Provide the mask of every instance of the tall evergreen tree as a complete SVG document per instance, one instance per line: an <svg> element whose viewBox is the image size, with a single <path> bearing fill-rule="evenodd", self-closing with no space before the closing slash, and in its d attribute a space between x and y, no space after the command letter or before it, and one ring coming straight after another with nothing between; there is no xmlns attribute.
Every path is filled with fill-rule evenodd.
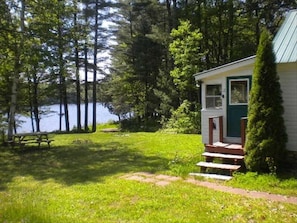
<svg viewBox="0 0 297 223"><path fill-rule="evenodd" d="M113 111L122 113L127 111L127 106L131 107L129 112L133 112L139 121L148 121L149 118L154 118L160 104L160 92L156 93L157 84L157 80L160 79L160 71L168 60L166 57L168 53L166 49L166 40L162 39L159 31L161 31L159 24L166 27L166 8L151 0L142 0L131 3L125 2L120 12L124 18L118 23L120 24L117 36L118 45L113 49L113 63L112 78L109 79L110 85L109 93L111 94ZM118 109L122 103L126 103L125 109ZM118 94L126 88L126 94Z"/></svg>
<svg viewBox="0 0 297 223"><path fill-rule="evenodd" d="M280 166L285 156L285 149L287 138L283 117L282 117L284 110L282 104L283 100L282 99L281 90L276 68L275 57L272 44L271 37L268 31L264 30L261 35L257 52L250 97L248 112L247 139L245 146L246 153L245 162L248 169L252 171L261 172L275 172Z"/></svg>

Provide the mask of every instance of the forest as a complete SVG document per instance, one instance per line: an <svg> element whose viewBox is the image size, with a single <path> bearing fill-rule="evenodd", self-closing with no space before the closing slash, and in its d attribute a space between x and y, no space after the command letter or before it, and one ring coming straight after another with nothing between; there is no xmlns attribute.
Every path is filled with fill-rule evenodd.
<svg viewBox="0 0 297 223"><path fill-rule="evenodd" d="M101 0L1 0L0 8L0 128L11 136L18 122L15 115L22 114L30 116L38 132L42 110L41 106L56 103L60 104L60 123L65 121L66 131L70 131L69 126L68 105L74 102L77 106L77 131L89 131L89 126L81 126L81 103L85 104L85 110L88 111L88 101L93 103L93 123L90 130L96 132L96 102L101 102L114 114L118 115L123 120L131 119L129 123L147 130L152 126L176 129L185 133L200 133L200 117L199 113L200 101L199 84L195 82L192 74L256 54L261 28L267 28L272 35L276 33L288 11L297 7L296 0L198 0L194 1L184 0Z"/></svg>

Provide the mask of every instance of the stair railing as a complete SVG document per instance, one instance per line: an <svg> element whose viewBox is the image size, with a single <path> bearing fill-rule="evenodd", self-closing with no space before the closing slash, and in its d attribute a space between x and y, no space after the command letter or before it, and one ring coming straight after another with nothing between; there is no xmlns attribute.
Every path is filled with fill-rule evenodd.
<svg viewBox="0 0 297 223"><path fill-rule="evenodd" d="M243 149L246 141L246 127L248 118L246 117L242 117L241 120L241 144Z"/></svg>
<svg viewBox="0 0 297 223"><path fill-rule="evenodd" d="M213 143L213 131L216 127L214 123L214 119L218 119L219 121L219 141L222 142L223 142L223 116L212 116L210 117L209 118L209 145L212 145Z"/></svg>

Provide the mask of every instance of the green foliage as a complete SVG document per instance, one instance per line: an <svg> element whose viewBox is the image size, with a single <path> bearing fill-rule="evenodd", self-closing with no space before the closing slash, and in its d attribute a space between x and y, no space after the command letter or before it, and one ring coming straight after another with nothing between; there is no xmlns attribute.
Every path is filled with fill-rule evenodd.
<svg viewBox="0 0 297 223"><path fill-rule="evenodd" d="M104 84L105 91L103 92L105 101L109 106L110 110L114 113L125 117L126 114L132 113L136 118L136 125L142 123L138 126L145 125L152 120L157 113L159 117L164 115L168 117L168 108L163 105L161 101L167 96L170 98L169 103L170 108L172 108L172 95L174 91L170 91L173 87L173 82L168 78L169 74L169 64L167 56L168 52L168 38L169 34L159 26L160 22L165 24L167 20L164 17L164 8L159 4L154 1L148 0L142 0L132 3L128 2L124 2L119 12L124 17L119 22L118 31L116 34L118 43L114 48L112 52L113 57L112 64L112 71L110 76L106 77ZM165 81L161 83L160 79Z"/></svg>
<svg viewBox="0 0 297 223"><path fill-rule="evenodd" d="M258 48L254 71L248 111L247 140L245 147L246 153L245 163L248 169L257 172L270 172L274 173L281 167L281 163L284 161L287 138L283 117L282 117L284 110L282 104L282 98L279 80L276 69L275 58L273 51L272 44L268 31L264 30L261 36Z"/></svg>
<svg viewBox="0 0 297 223"><path fill-rule="evenodd" d="M158 112L158 114L161 114L163 120L166 120L171 117L171 112L176 109L179 105L178 94L178 92L173 82L173 78L169 75L162 71L160 71L160 75L157 79L157 87L154 91L155 95L159 98L160 103L158 107L157 109L156 107L156 112Z"/></svg>
<svg viewBox="0 0 297 223"><path fill-rule="evenodd" d="M157 132L161 127L161 126L158 119L154 118L149 118L145 120L139 119L136 118L138 117L132 117L134 118L129 118L125 119L120 122L120 127L122 131L135 132Z"/></svg>
<svg viewBox="0 0 297 223"><path fill-rule="evenodd" d="M200 133L201 131L201 122L200 124L201 116L199 107L197 104L193 104L186 100L179 106L179 108L172 112L172 116L171 117L165 125L165 129L172 129L177 132L180 133Z"/></svg>
<svg viewBox="0 0 297 223"><path fill-rule="evenodd" d="M5 137L5 133L7 128L6 118L3 115L4 111L3 113L0 108L1 113L0 116L0 143L4 143L6 139Z"/></svg>
<svg viewBox="0 0 297 223"><path fill-rule="evenodd" d="M171 33L171 37L173 38L173 42L169 46L169 50L174 58L174 62L175 66L171 73L173 80L177 87L180 93L181 100L185 100L187 99L193 101L192 97L197 95L195 92L197 91L195 82L193 76L193 74L200 70L201 59L204 54L200 51L200 43L202 39L202 35L198 29L193 29L189 21L181 21L180 25L177 29L173 29Z"/></svg>
<svg viewBox="0 0 297 223"><path fill-rule="evenodd" d="M90 58L98 55L98 64L106 59L99 55L105 55L105 51L113 48L111 76L106 78L105 86L101 88L100 99L106 103L113 113L126 117L131 112L142 119L149 119L155 115L168 119L183 100L197 101L197 91L192 74L202 70L254 54L259 34L259 27L266 25L273 31L277 30L280 21L287 10L296 7L296 1L284 1L280 7L277 0L265 0L259 5L254 0L248 1L184 1L180 2L172 1L161 2L150 0L124 1L119 2L86 0L82 1L52 0L17 1L1 0L0 8L0 103L3 114L7 114L9 110L12 80L15 73L22 74L18 87L17 113L26 113L32 109L36 120L42 104L60 102L60 92L64 92L64 103L69 99L70 90L69 86L78 79L75 72L83 67L90 72L97 70L98 74L107 74L95 62L89 63ZM86 83L75 89L71 96L76 99L67 102L81 102L75 97L85 88L85 102L88 95L88 87ZM20 18L21 2L25 3L25 27L24 32L20 32ZM114 21L118 24L106 28L104 21ZM113 35L116 42L114 48L107 40ZM16 69L17 56L20 67ZM100 36L95 37L95 29ZM99 13L95 20L96 11ZM178 20L182 21L178 27ZM169 51L169 42L172 46ZM173 58L169 55L171 50ZM116 16L111 19L110 15ZM21 38L24 43L20 44Z"/></svg>

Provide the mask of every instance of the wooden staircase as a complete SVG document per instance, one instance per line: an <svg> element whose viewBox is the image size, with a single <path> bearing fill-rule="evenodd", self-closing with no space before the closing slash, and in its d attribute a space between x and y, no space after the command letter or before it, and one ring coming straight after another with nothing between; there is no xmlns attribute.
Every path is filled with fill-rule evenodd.
<svg viewBox="0 0 297 223"><path fill-rule="evenodd" d="M205 150L206 151L202 154L205 158L205 162L200 162L196 164L201 168L201 172L203 173L208 172L213 172L214 168L215 169L220 171L215 171L224 175L225 174L226 176L226 172L231 177L233 172L239 170L242 166L244 158L244 151L241 145L237 144L231 144L218 142L211 145L206 145Z"/></svg>
<svg viewBox="0 0 297 223"><path fill-rule="evenodd" d="M201 155L205 157L205 161L198 162L196 165L200 167L201 173L192 173L189 175L196 176L200 176L213 178L218 179L228 180L232 178L233 172L242 169L244 165L244 148L241 146L244 145L245 139L245 134L242 134L241 144L223 143L223 137L222 130L220 132L220 142L213 143L212 140L213 140L212 131L213 131L212 126L213 118L219 118L219 122L222 123L222 116L218 117L211 117L209 121L209 128L210 134L209 139L209 144L205 144L205 152ZM220 123L220 129L222 129L222 125Z"/></svg>

